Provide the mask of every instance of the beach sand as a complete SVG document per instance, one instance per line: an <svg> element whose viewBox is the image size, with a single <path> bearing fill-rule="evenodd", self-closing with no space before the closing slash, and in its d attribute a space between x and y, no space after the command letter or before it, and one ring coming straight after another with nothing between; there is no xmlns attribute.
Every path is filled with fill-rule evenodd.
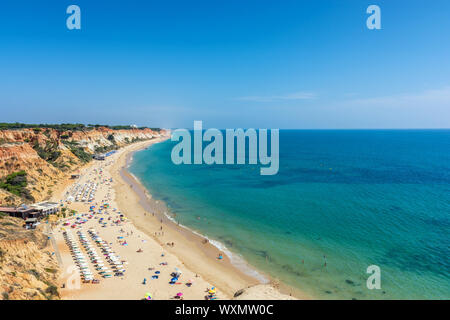
<svg viewBox="0 0 450 320"><path fill-rule="evenodd" d="M280 291L271 283L262 283L262 278L269 282L270 278L254 271L242 261L242 265L232 264L227 254L222 260L216 259L221 251L209 242L205 242L205 238L179 226L164 215L167 209L164 203L153 199L134 177L126 171L127 163L134 152L150 146L155 143L160 142L162 137L149 141L139 142L120 149L117 153L109 157L104 161L96 161L80 170L81 178L75 182L81 184L89 182L99 183L93 203L74 202L69 204L69 208L85 214L89 212L89 206L95 204L99 205L107 201L109 205L108 213L94 214L98 218L103 217L107 222L107 227L101 227L97 219L84 217L88 221L74 229L61 226L64 221L76 221L74 216L62 220L52 229L62 261L62 274L60 278L61 285L69 283L67 279L79 279L73 272L74 261L62 234L63 229L70 229L74 238L78 240L77 231L83 231L86 235L89 228L94 228L104 240L108 241L113 251L126 261L124 276L104 279L99 276L89 261L89 266L96 279L101 279L99 284L81 284L80 288L69 285L60 290L63 299L143 299L146 293L150 293L153 299L173 299L176 294L181 292L184 299L205 299L207 288L216 287L218 299L231 299L238 290L245 289L238 298L253 299L294 299L289 293L298 298L309 298L302 293L283 286ZM178 284L168 284L171 278L170 274L176 270L182 271ZM128 220L117 226L106 219L117 220L119 210ZM73 184L66 183L61 191L60 199L65 199ZM126 246L119 244L119 235L127 242ZM193 285L189 287L185 283L192 279ZM158 279L151 278L159 270ZM145 277L147 284L142 284ZM164 261L168 265L161 265Z"/></svg>

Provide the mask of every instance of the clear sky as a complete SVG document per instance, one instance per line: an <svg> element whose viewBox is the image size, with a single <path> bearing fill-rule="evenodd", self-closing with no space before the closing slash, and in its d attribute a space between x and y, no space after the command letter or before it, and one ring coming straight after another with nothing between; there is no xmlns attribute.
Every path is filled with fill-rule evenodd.
<svg viewBox="0 0 450 320"><path fill-rule="evenodd" d="M259 0L158 1L28 0L3 0L0 9L0 122L54 123L66 122L128 124L168 127L193 127L193 120L203 120L205 127L230 128L244 127L267 128L450 128L450 0L410 0L370 1L348 0L269 1ZM369 30L366 26L366 8L372 4L380 5L382 30ZM66 7L76 3L81 9L81 30L68 30L66 26Z"/></svg>

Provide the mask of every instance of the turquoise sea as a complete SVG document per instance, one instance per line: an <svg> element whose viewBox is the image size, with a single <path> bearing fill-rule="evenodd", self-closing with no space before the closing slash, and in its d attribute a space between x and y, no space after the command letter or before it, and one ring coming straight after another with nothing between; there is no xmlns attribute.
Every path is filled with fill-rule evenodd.
<svg viewBox="0 0 450 320"><path fill-rule="evenodd" d="M170 155L174 142L168 141L153 146L134 155L130 170L155 197L165 201L180 223L221 243L234 254L242 257L254 267L284 282L318 298L335 299L450 299L450 130L281 130L280 135L280 171L275 176L261 176L257 165L173 165ZM367 268L370 264L381 267L381 290L370 290L366 288Z"/></svg>

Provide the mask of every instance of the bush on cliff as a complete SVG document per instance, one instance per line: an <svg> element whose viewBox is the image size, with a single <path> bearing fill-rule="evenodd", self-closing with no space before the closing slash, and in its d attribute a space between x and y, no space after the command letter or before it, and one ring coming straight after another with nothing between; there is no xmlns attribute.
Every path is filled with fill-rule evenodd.
<svg viewBox="0 0 450 320"><path fill-rule="evenodd" d="M0 183L0 188L4 189L13 194L17 196L22 197L28 200L34 201L34 199L26 188L27 184L26 172L24 170L12 173L4 178Z"/></svg>
<svg viewBox="0 0 450 320"><path fill-rule="evenodd" d="M83 162L88 163L92 158L91 154L88 153L84 151L85 150L81 147L78 147L72 146L70 149L71 152Z"/></svg>
<svg viewBox="0 0 450 320"><path fill-rule="evenodd" d="M62 152L58 150L58 146L57 142L46 142L46 143L45 147L41 147L37 141L33 146L33 148L38 154L41 158L52 164L58 159Z"/></svg>

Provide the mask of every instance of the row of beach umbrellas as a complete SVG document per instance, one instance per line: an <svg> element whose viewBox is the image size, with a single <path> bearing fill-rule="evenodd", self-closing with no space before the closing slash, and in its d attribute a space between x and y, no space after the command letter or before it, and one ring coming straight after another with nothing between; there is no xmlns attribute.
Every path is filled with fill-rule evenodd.
<svg viewBox="0 0 450 320"><path fill-rule="evenodd" d="M88 232L94 241L100 248L104 256L111 266L118 274L122 274L126 271L123 265L123 263L120 259L120 257L116 255L112 249L110 247L107 242L100 237L95 229L91 228Z"/></svg>
<svg viewBox="0 0 450 320"><path fill-rule="evenodd" d="M83 245L85 249L88 254L91 261L94 265L96 269L102 277L106 278L108 277L112 277L111 273L112 271L106 267L105 266L103 261L95 249L94 245L90 243L85 233L81 231L76 232L78 233L80 240L81 244Z"/></svg>
<svg viewBox="0 0 450 320"><path fill-rule="evenodd" d="M63 235L74 259L76 264L80 271L80 275L83 280L86 281L90 281L94 280L94 276L90 270L85 257L80 248L77 242L73 236L70 231L65 231L64 230Z"/></svg>

